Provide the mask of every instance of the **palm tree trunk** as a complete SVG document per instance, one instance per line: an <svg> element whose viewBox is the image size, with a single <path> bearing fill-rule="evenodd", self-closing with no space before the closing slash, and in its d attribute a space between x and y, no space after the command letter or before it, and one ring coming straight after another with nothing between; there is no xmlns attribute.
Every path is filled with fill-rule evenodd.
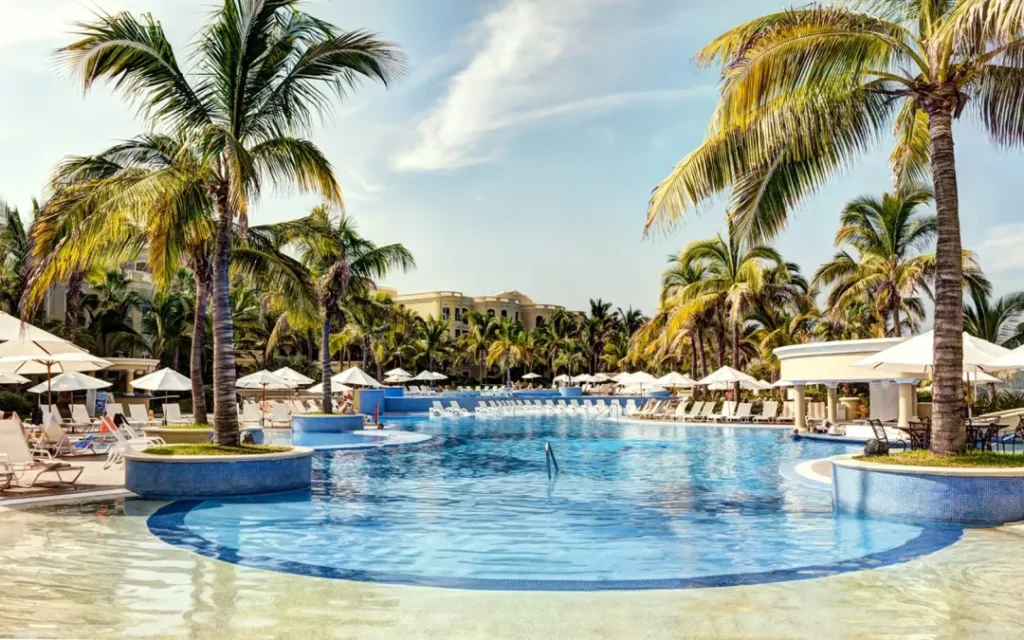
<svg viewBox="0 0 1024 640"><path fill-rule="evenodd" d="M899 308L898 306L894 306L892 310L892 314L894 325L894 331L893 335L896 337L902 337L901 324L901 318Z"/></svg>
<svg viewBox="0 0 1024 640"><path fill-rule="evenodd" d="M964 398L962 378L963 365L962 256L954 146L951 127L952 109L948 100L942 100L940 105L925 103L929 114L929 129L931 144L931 158L938 228L937 236L935 286L933 408L931 451L939 456L964 453L966 437L962 411Z"/></svg>
<svg viewBox="0 0 1024 640"><path fill-rule="evenodd" d="M707 377L707 366L703 334L702 330L698 328L697 331L698 350L700 361L699 378Z"/></svg>
<svg viewBox="0 0 1024 640"><path fill-rule="evenodd" d="M691 345L691 362L690 373L694 376L698 376L697 362L698 364L698 339L696 330L690 329L689 333Z"/></svg>
<svg viewBox="0 0 1024 640"><path fill-rule="evenodd" d="M740 357L739 334L739 320L734 318L732 322L732 365L735 370L740 370ZM740 396L740 385L738 381L734 383L733 394L733 401L738 403Z"/></svg>
<svg viewBox="0 0 1024 640"><path fill-rule="evenodd" d="M214 440L217 445L237 446L239 442L238 418L236 403L236 383L235 354L233 338L233 321L231 309L229 273L232 237L233 213L228 202L228 192L225 185L217 193L217 203L218 217L214 253L212 286L213 290L213 334Z"/></svg>
<svg viewBox="0 0 1024 640"><path fill-rule="evenodd" d="M321 312L322 321L321 332L321 365L322 385L321 404L323 412L327 414L333 413L333 407L331 402L332 392L330 346L331 323L327 305L322 305Z"/></svg>
<svg viewBox="0 0 1024 640"><path fill-rule="evenodd" d="M207 310L210 291L209 273L208 268L204 270L197 268L195 273L196 293L192 332L192 342L190 350L190 371L192 406L194 419L197 424L208 424L209 420L205 398L204 380L202 374Z"/></svg>
<svg viewBox="0 0 1024 640"><path fill-rule="evenodd" d="M65 339L72 341L77 330L82 325L84 301L83 297L84 271L76 270L70 274L67 284L67 290L65 300L65 313L63 334Z"/></svg>
<svg viewBox="0 0 1024 640"><path fill-rule="evenodd" d="M509 353L506 353L505 358L506 380L506 386L511 387L510 361Z"/></svg>
<svg viewBox="0 0 1024 640"><path fill-rule="evenodd" d="M484 350L480 358L480 364L479 381L482 386L485 378L486 370L486 353Z"/></svg>

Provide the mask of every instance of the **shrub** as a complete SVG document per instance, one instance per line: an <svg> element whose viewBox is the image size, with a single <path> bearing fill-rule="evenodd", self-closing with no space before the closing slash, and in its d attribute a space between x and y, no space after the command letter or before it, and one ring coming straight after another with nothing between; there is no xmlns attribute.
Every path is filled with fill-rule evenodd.
<svg viewBox="0 0 1024 640"><path fill-rule="evenodd" d="M6 391L0 391L0 412L15 412L24 418L28 418L34 411L35 405L31 400L17 393Z"/></svg>

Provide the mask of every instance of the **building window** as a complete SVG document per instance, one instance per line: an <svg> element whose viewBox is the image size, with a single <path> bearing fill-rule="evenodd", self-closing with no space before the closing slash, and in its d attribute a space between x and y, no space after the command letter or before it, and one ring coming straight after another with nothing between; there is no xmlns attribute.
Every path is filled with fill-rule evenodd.
<svg viewBox="0 0 1024 640"><path fill-rule="evenodd" d="M450 316L451 310L449 306L442 306L442 316L445 320L449 320Z"/></svg>
<svg viewBox="0 0 1024 640"><path fill-rule="evenodd" d="M538 316L536 319L536 327L540 327L544 326L544 322L545 320L543 316Z"/></svg>
<svg viewBox="0 0 1024 640"><path fill-rule="evenodd" d="M462 313L463 321L468 322L468 319L469 309L465 308L462 308Z"/></svg>
<svg viewBox="0 0 1024 640"><path fill-rule="evenodd" d="M462 312L461 308L457 307L455 309L455 320L457 321L461 321L462 317Z"/></svg>
<svg viewBox="0 0 1024 640"><path fill-rule="evenodd" d="M495 317L495 313L494 309L488 309L487 312L488 316L491 317Z"/></svg>
<svg viewBox="0 0 1024 640"><path fill-rule="evenodd" d="M501 310L501 316L502 318L506 318L508 317L507 310L503 310L505 309Z"/></svg>
<svg viewBox="0 0 1024 640"><path fill-rule="evenodd" d="M515 321L518 322L520 321L520 313L521 312L517 311L515 313Z"/></svg>

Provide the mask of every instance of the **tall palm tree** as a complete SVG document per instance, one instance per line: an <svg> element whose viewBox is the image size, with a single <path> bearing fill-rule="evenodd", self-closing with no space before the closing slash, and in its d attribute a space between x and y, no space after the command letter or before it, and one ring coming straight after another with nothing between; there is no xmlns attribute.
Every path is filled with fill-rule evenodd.
<svg viewBox="0 0 1024 640"><path fill-rule="evenodd" d="M266 183L312 191L331 202L340 202L340 191L329 162L315 144L303 137L338 98L364 77L387 84L402 71L402 57L394 46L362 31L344 32L301 11L299 0L224 0L199 34L194 51L195 76L184 73L160 23L146 15L140 20L128 12L100 15L90 22L77 25L81 38L59 51L86 90L104 79L136 106L152 129L181 132L202 160L199 173L217 216L211 265L214 342L214 410L215 442L229 446L239 441L235 394L234 330L230 310L229 271L235 220L246 236L247 215ZM114 202L133 203L143 209L154 196L177 193L196 176L160 175L122 193Z"/></svg>
<svg viewBox="0 0 1024 640"><path fill-rule="evenodd" d="M868 150L892 122L896 142L890 159L897 182L925 177L930 170L936 198L937 228L932 452L943 455L964 452L966 435L962 419L962 263L958 195L952 124L968 107L1000 146L1020 146L1024 139L1024 57L1024 30L1019 3L1002 0L952 0L941 2L908 2L904 0L866 0L825 3L763 16L725 32L698 52L695 60L703 66L721 64L723 78L719 100L707 139L683 160L654 191L648 213L648 226L670 224L721 191L732 190L731 208L742 234L757 242L773 237L785 224L791 207Z"/></svg>
<svg viewBox="0 0 1024 640"><path fill-rule="evenodd" d="M402 244L378 245L360 235L354 220L345 214L333 216L328 205L316 206L305 218L274 225L268 230L270 234L279 236L297 251L299 260L308 270L314 281L321 326L321 341L322 401L325 412L331 413L331 359L330 342L333 325L343 319L341 307L355 296L368 297L375 288L375 281L385 277L393 269L407 270L416 264L411 254Z"/></svg>
<svg viewBox="0 0 1024 640"><path fill-rule="evenodd" d="M861 196L847 203L841 213L841 226L835 237L835 245L841 248L830 261L820 266L815 275L814 285L832 287L827 297L827 306L832 309L843 309L855 299L867 299L878 305L880 317L891 318L892 335L901 337L904 314L912 321L920 321L912 314L920 308L918 294L928 290L928 281L935 271L935 255L932 251L937 229L936 216L919 213L918 208L933 199L931 188L909 183L898 187L894 193L885 192L881 197Z"/></svg>
<svg viewBox="0 0 1024 640"><path fill-rule="evenodd" d="M475 358L478 364L478 383L483 384L487 371L487 353L492 340L497 321L493 316L470 310L462 317L468 324L468 329L459 339L461 346L471 357Z"/></svg>
<svg viewBox="0 0 1024 640"><path fill-rule="evenodd" d="M1015 348L1024 341L1024 292L1013 292L993 300L991 294L983 288L971 287L969 294L970 301L965 303L963 307L965 331L969 334L1008 348Z"/></svg>
<svg viewBox="0 0 1024 640"><path fill-rule="evenodd" d="M21 297L26 285L27 278L26 274L30 251L29 235L17 209L0 200L0 309L17 317Z"/></svg>
<svg viewBox="0 0 1024 640"><path fill-rule="evenodd" d="M426 362L427 370L434 371L436 364L441 362L450 352L452 344L451 330L448 321L444 318L429 318L420 324L420 337L418 343L419 354Z"/></svg>
<svg viewBox="0 0 1024 640"><path fill-rule="evenodd" d="M511 367L526 361L528 348L526 333L521 324L508 318L501 318L494 330L494 338L489 348L488 355L488 363L491 367L499 363L504 370L506 385L511 387Z"/></svg>
<svg viewBox="0 0 1024 640"><path fill-rule="evenodd" d="M728 310L728 323L731 331L732 367L741 369L741 354L740 337L747 310L764 288L764 268L783 262L781 257L775 249L764 245L744 246L730 224L729 233L724 238L720 235L713 239L693 242L686 247L679 256L679 263L683 265L700 265L703 269L703 277L683 287L678 291L676 303L681 306L680 321L690 315L703 313L717 306L724 305ZM734 387L735 398L739 398L739 382Z"/></svg>

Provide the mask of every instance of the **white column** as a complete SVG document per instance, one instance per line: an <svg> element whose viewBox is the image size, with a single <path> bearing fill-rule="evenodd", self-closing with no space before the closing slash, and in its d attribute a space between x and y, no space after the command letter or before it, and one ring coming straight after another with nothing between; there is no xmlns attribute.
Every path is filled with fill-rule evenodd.
<svg viewBox="0 0 1024 640"><path fill-rule="evenodd" d="M897 425L901 427L905 427L909 425L909 420L914 414L916 399L916 394L914 384L902 382L898 384L898 412Z"/></svg>
<svg viewBox="0 0 1024 640"><path fill-rule="evenodd" d="M805 392L805 386L801 384L793 386L793 406L794 426L801 431L806 430L806 415Z"/></svg>
<svg viewBox="0 0 1024 640"><path fill-rule="evenodd" d="M132 369L128 369L126 377L126 391L129 395L134 393L133 383L135 376L135 371Z"/></svg>
<svg viewBox="0 0 1024 640"><path fill-rule="evenodd" d="M833 424L838 423L838 411L837 406L838 402L837 391L837 387L833 385L829 385L827 388L827 420Z"/></svg>

